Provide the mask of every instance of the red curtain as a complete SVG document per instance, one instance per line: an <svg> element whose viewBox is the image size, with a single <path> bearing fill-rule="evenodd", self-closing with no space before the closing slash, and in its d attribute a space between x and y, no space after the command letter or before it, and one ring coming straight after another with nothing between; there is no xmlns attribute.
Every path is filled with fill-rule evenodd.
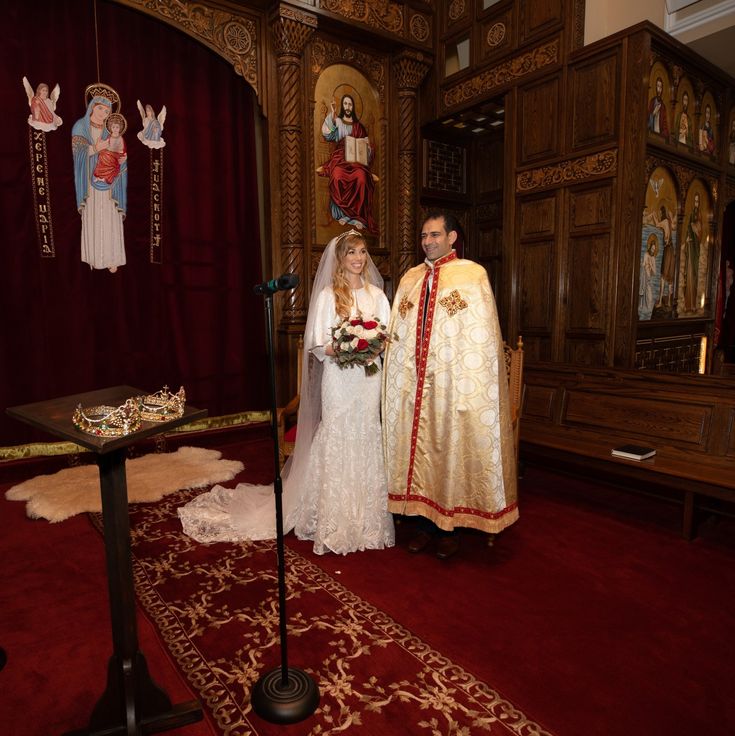
<svg viewBox="0 0 735 736"><path fill-rule="evenodd" d="M258 106L252 89L224 60L192 38L147 15L115 3L97 0L97 37L94 0L15 2L4 4L0 57L0 91L4 102L0 123L0 305L3 326L0 332L0 404L1 408L124 383L150 391L184 384L190 404L208 409L211 415L265 407L267 379L262 298L254 296L251 287L262 279L254 121ZM81 220L76 208L71 147L71 127L85 112L84 87L98 80L118 91L128 126L125 136L128 152L128 207L124 227L127 264L113 274L81 263ZM30 174L28 102L21 80L26 75L34 88L41 82L62 87L56 111L64 121L60 128L46 134L55 258L41 258L37 236ZM158 110L165 103L162 265L149 263L150 175L149 150L135 138L141 126L137 100ZM0 446L42 438L1 412Z"/></svg>

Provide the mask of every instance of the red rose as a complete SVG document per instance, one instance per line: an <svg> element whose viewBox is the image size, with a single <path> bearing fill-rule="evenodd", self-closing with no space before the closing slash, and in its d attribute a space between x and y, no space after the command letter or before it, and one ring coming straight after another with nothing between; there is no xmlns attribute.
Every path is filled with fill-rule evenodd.
<svg viewBox="0 0 735 736"><path fill-rule="evenodd" d="M370 320L372 321L367 321L363 323L363 327L368 330L375 329L378 325L379 324L375 321Z"/></svg>
<svg viewBox="0 0 735 736"><path fill-rule="evenodd" d="M364 339L359 339L356 348L358 351L362 350L366 350L368 347L368 341Z"/></svg>
<svg viewBox="0 0 735 736"><path fill-rule="evenodd" d="M350 321L350 325L353 326L358 326L363 324L361 319L359 318L351 320Z"/></svg>

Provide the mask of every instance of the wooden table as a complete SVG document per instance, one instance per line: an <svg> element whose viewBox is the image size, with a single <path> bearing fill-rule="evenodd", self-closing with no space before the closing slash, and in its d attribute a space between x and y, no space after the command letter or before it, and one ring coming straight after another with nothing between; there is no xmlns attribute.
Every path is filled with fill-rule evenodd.
<svg viewBox="0 0 735 736"><path fill-rule="evenodd" d="M100 479L113 649L108 666L107 687L92 711L88 728L72 732L69 736L137 736L169 730L199 721L202 717L201 705L196 699L173 706L169 697L150 677L145 659L138 646L125 465L127 447L143 438L163 432L206 416L207 412L187 405L182 417L159 422L144 422L137 431L118 437L95 436L76 429L71 421L75 406L90 407L102 405L119 406L129 397L144 395L149 392L128 386L114 387L10 408L6 410L10 416L63 439L72 441L96 453Z"/></svg>

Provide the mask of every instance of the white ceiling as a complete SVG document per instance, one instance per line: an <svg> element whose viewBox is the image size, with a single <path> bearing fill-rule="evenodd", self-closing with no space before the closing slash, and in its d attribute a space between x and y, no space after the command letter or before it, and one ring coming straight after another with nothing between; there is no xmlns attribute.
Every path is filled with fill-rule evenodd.
<svg viewBox="0 0 735 736"><path fill-rule="evenodd" d="M735 26L732 26L687 43L687 45L706 59L727 72L730 76L735 77Z"/></svg>
<svg viewBox="0 0 735 736"><path fill-rule="evenodd" d="M666 0L666 9L665 30L708 60L725 71L731 76L735 77L735 0Z"/></svg>

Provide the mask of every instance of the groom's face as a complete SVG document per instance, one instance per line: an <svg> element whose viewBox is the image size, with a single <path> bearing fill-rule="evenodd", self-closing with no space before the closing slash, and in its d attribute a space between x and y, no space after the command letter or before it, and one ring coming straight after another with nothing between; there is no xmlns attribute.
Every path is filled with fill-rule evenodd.
<svg viewBox="0 0 735 736"><path fill-rule="evenodd" d="M434 218L426 221L422 227L421 236L421 244L428 260L432 262L450 253L458 234L454 231L447 232L445 222L443 218Z"/></svg>

